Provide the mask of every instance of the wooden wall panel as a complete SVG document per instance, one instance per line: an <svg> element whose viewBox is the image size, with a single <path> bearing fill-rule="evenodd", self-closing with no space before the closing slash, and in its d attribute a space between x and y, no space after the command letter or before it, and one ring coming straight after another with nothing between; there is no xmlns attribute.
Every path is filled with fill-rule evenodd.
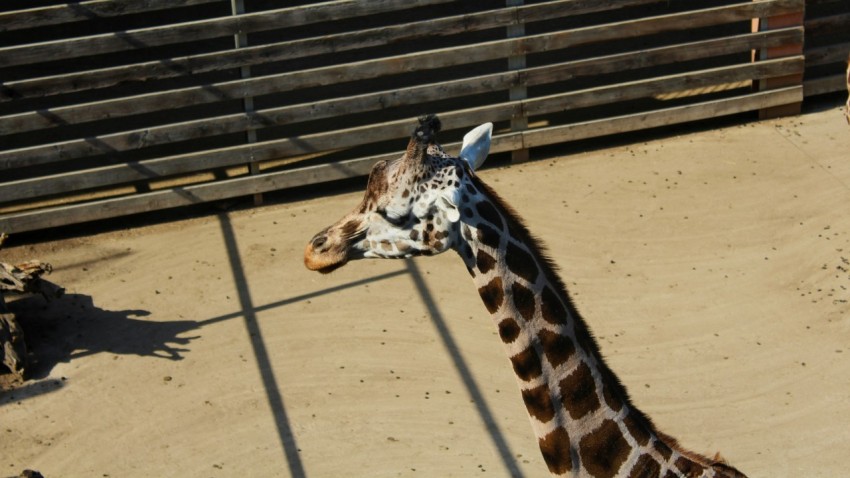
<svg viewBox="0 0 850 478"><path fill-rule="evenodd" d="M772 89L756 88L772 79L800 76L846 58L846 14L828 0L818 0L817 17L806 16L806 30L797 23L760 32L751 27L759 19L805 14L805 0L561 0L534 2L423 0L343 0L272 9L262 0L86 0L73 4L45 1L27 9L15 1L0 7L0 232L17 233L249 195L365 175L377 159L398 156L417 114L439 112L444 124L443 140L452 148L468 128L489 120L496 124L493 152L521 151L548 144L800 103L804 94L832 89L830 75ZM806 54L761 55L808 41L810 27L836 41L806 48Z"/></svg>

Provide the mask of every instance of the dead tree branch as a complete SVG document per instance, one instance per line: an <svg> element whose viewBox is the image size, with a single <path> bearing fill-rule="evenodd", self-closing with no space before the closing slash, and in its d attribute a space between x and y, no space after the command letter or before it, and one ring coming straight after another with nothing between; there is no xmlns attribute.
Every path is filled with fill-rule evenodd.
<svg viewBox="0 0 850 478"><path fill-rule="evenodd" d="M27 362L27 355L23 332L14 315L6 307L4 295L10 293L39 293L48 300L59 297L64 293L64 289L48 281L41 279L41 275L52 272L52 267L49 263L33 260L15 265L0 262L0 361L13 373L22 378L26 372ZM0 232L0 248L8 236Z"/></svg>

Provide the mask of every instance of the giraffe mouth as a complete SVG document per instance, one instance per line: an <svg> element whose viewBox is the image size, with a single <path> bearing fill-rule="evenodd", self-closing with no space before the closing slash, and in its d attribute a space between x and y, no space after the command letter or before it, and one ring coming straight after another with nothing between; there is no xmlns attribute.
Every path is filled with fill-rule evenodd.
<svg viewBox="0 0 850 478"><path fill-rule="evenodd" d="M318 272L322 274L328 274L340 268L345 265L348 261L344 261L325 266L315 269L310 269Z"/></svg>
<svg viewBox="0 0 850 478"><path fill-rule="evenodd" d="M324 253L315 250L312 246L312 244L308 244L304 257L304 263L307 268L312 271L316 271L322 274L327 274L336 270L345 265L349 260L343 255Z"/></svg>
<svg viewBox="0 0 850 478"><path fill-rule="evenodd" d="M335 248L328 250L324 250L315 247L313 243L309 243L305 249L304 258L304 263L307 269L318 272L322 274L328 274L344 266L351 260L360 259L364 257L363 252L358 249L351 244L346 244L345 248Z"/></svg>
<svg viewBox="0 0 850 478"><path fill-rule="evenodd" d="M363 258L365 254L358 245L366 236L366 230L345 231L343 226L343 236L335 240L329 238L328 232L331 228L325 230L316 235L306 246L304 254L304 264L310 270L325 274L330 273L342 267L351 260Z"/></svg>

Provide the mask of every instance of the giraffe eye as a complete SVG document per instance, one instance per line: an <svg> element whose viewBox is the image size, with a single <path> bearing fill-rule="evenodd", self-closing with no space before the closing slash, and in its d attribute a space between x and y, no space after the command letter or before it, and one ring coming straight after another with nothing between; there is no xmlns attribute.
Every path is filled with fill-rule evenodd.
<svg viewBox="0 0 850 478"><path fill-rule="evenodd" d="M385 221L389 222L392 226L400 227L406 224L409 216L407 215L396 217L389 215L386 210L382 209L377 211Z"/></svg>

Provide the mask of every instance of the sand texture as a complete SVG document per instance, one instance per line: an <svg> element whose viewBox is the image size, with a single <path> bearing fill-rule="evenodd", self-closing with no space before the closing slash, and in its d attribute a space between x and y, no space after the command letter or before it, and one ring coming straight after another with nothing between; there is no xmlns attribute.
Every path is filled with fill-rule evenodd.
<svg viewBox="0 0 850 478"><path fill-rule="evenodd" d="M35 378L0 396L0 477L35 468L48 477L343 477L398 477L545 476L545 470L503 346L457 254L403 261L359 261L325 277L305 270L301 253L310 237L358 204L359 191L173 222L3 249L0 256L6 262L36 258L55 265L50 280L68 289L65 298L47 304L38 296L14 302L38 362ZM635 403L664 431L692 450L721 454L751 477L846 477L850 437L850 130L838 106L801 116L726 127L482 171L480 175L513 206L548 249L611 366L630 391Z"/></svg>

